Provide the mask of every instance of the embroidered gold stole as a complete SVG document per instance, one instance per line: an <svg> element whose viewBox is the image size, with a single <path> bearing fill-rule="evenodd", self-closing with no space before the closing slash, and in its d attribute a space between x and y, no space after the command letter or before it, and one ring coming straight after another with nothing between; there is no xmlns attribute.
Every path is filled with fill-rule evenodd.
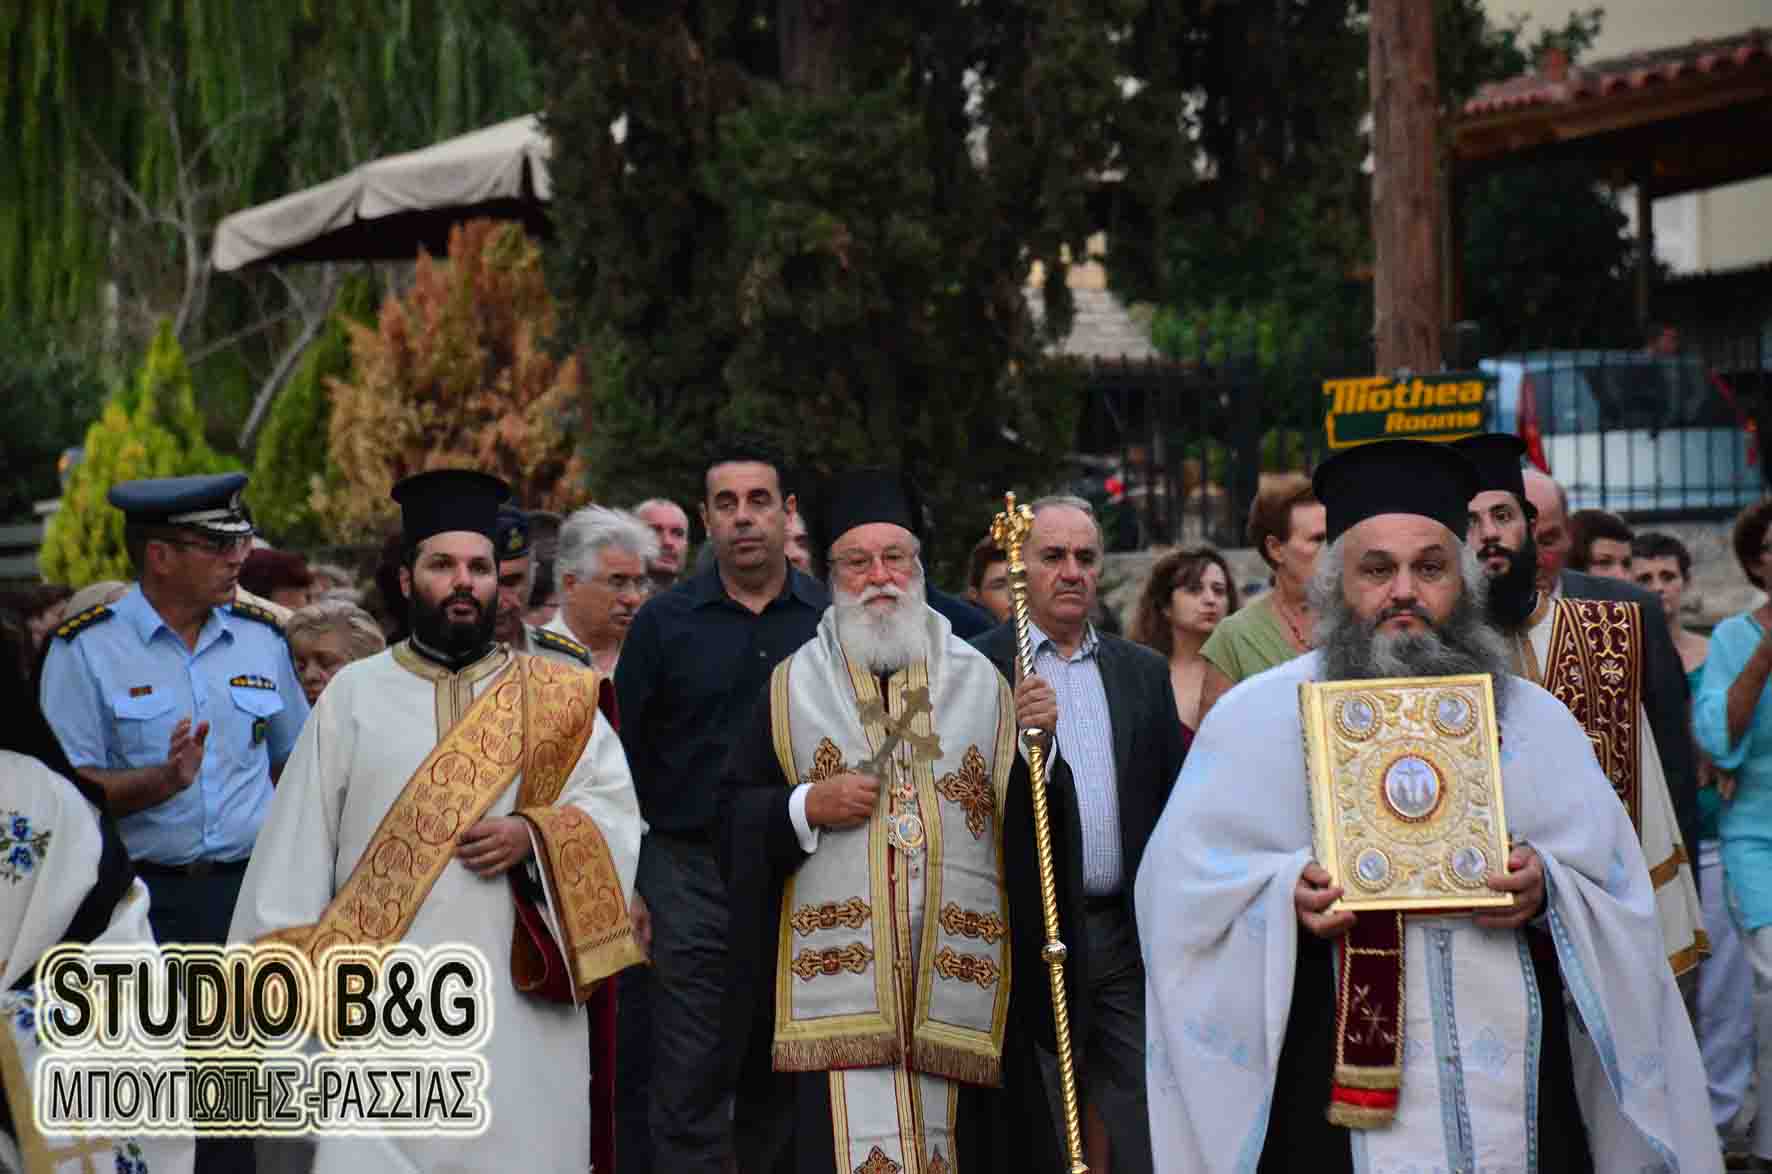
<svg viewBox="0 0 1772 1174"><path fill-rule="evenodd" d="M1641 710L1642 615L1638 604L1626 601L1581 600L1562 598L1556 602L1542 685L1569 709L1592 741L1599 764L1622 801L1639 836L1642 830L1639 714Z"/></svg>
<svg viewBox="0 0 1772 1174"><path fill-rule="evenodd" d="M882 787L884 812L856 829L822 829L820 847L783 886L778 937L773 1058L776 1071L818 1071L904 1065L911 1072L988 1086L999 1083L1009 984L1009 928L1003 888L1000 814L1013 752L1013 703L989 660L943 656L945 681L931 686L929 663L920 661L890 677L884 699L873 673L848 665L832 630L822 625L820 636L778 667L771 678L772 734L786 784L818 783L867 761L912 709L905 740L926 748L937 742L933 714L942 715L941 743L932 752L910 753L909 781L926 835L920 861L890 844L885 821L904 813L890 783ZM909 871L921 867L922 901L913 911ZM920 690L933 692L933 703L918 711L906 701ZM921 929L913 949L912 922Z"/></svg>
<svg viewBox="0 0 1772 1174"><path fill-rule="evenodd" d="M597 824L576 807L552 808L589 740L595 724L598 680L594 673L532 655L515 655L512 664L441 737L382 818L353 871L314 924L287 928L265 936L294 945L318 964L327 950L342 946L386 946L402 940L435 883L454 858L457 836L484 815L522 772L517 813L535 826L574 985L585 995L593 982L641 959L614 863ZM532 945L519 936L513 948L513 979L521 990L536 961Z"/></svg>

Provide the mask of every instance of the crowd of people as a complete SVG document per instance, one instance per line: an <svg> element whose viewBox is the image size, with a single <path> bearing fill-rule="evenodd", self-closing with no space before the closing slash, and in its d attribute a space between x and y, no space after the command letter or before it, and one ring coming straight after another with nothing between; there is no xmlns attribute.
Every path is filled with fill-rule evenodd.
<svg viewBox="0 0 1772 1174"><path fill-rule="evenodd" d="M1693 559L1680 540L1568 502L1509 435L1439 445L1385 441L1340 453L1311 475L1264 477L1245 531L1267 582L1239 584L1233 560L1207 546L1163 553L1131 606L1125 639L1101 598L1102 533L1088 501L1058 494L1033 502L1023 588L1031 673L1021 665L1007 555L981 535L954 595L927 581L922 553L933 519L910 479L876 468L795 486L768 447L739 439L708 455L700 501L525 511L497 478L465 470L417 474L394 489L402 524L363 575L263 545L240 501L242 474L117 485L134 581L21 590L0 600L10 687L28 713L0 749L5 806L80 825L99 906L141 900L141 932L162 943L474 943L499 967L489 1129L481 1137L200 1138L196 1169L503 1169L518 1151L535 1170L888 1173L1071 1168L1041 866L1051 866L1083 1158L1091 1171L1507 1169L1721 1169L1725 1148L1772 1166L1772 1112L1756 1111L1772 1061L1772 603L1723 621L1708 640L1680 622ZM1299 706L1301 683L1471 674L1494 679L1511 850L1480 881L1512 905L1474 917L1355 915L1313 845ZM1772 501L1743 512L1732 545L1750 583L1772 583ZM1028 744L1043 745L1052 853L1038 853ZM526 713L518 750L484 754L502 706ZM1380 976L1389 1001L1348 985L1354 958ZM451 831L428 852L407 834L443 818ZM58 940L93 940L77 916ZM691 507L706 535L692 555Z"/></svg>

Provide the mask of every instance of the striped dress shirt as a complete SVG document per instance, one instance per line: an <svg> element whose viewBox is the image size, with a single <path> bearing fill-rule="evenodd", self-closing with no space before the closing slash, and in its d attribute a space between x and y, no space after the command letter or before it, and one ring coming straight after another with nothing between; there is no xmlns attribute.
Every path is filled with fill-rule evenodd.
<svg viewBox="0 0 1772 1174"><path fill-rule="evenodd" d="M1079 649L1067 659L1037 625L1029 624L1036 673L1053 687L1058 703L1057 739L1059 752L1069 766L1075 784L1081 824L1084 890L1087 896L1112 896L1122 891L1121 839L1111 719L1098 657L1099 639L1091 624Z"/></svg>

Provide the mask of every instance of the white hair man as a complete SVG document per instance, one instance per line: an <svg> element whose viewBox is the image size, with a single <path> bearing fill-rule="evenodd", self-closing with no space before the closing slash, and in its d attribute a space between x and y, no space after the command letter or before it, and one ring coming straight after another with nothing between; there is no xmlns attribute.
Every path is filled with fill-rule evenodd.
<svg viewBox="0 0 1772 1174"><path fill-rule="evenodd" d="M561 606L558 614L543 629L571 638L588 650L593 668L605 674L613 671L633 618L650 593L649 563L658 556L659 544L651 529L640 518L626 511L591 505L572 514L561 527L554 568L560 586Z"/></svg>
<svg viewBox="0 0 1772 1174"><path fill-rule="evenodd" d="M1151 843L1136 888L1149 988L1149 1089L1153 1146L1158 1171L1349 1171L1359 1169L1721 1170L1696 1044L1662 946L1653 891L1638 842L1578 722L1538 685L1505 674L1506 644L1483 620L1484 573L1463 540L1479 477L1468 459L1444 445L1385 440L1337 454L1313 478L1330 537L1313 588L1317 648L1232 689L1205 719ZM1336 908L1343 892L1315 859L1298 692L1303 682L1490 674L1499 715L1501 788L1512 847L1503 868L1484 873L1482 887L1514 896L1513 905L1473 917L1407 916ZM1357 963L1367 983L1339 986Z"/></svg>
<svg viewBox="0 0 1772 1174"><path fill-rule="evenodd" d="M688 568L688 546L689 524L686 512L676 503L666 498L650 498L633 507L632 514L651 529L657 541L657 552L647 560L647 568L655 590L665 590L678 581Z"/></svg>
<svg viewBox="0 0 1772 1174"><path fill-rule="evenodd" d="M754 1019L769 1018L773 1030L753 1032L741 1064L735 1125L738 1168L767 1170L1029 1168L1010 1153L1038 1132L1023 1128L1015 1139L995 1130L1015 1075L1032 1069L1005 1059L1005 1046L1028 1035L1010 1028L1009 855L1031 852L1031 831L1019 830L1027 785L1012 782L1014 707L1009 687L986 658L954 635L950 623L926 604L924 577L907 501L897 480L884 470L862 470L835 479L814 535L826 537L832 599L814 637L775 669L769 689L734 742L721 786L721 853L731 909L732 1039ZM1041 1094L1017 1083L1014 1106L1039 1105ZM1017 997L1038 1000L1042 983L1015 983Z"/></svg>

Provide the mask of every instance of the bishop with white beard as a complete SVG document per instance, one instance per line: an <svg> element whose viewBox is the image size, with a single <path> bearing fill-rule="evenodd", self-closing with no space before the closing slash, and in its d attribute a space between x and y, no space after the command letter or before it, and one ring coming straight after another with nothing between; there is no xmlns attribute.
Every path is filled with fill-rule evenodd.
<svg viewBox="0 0 1772 1174"><path fill-rule="evenodd" d="M1014 752L1014 709L1009 690L989 661L953 634L948 621L926 606L923 571L902 484L884 470L863 470L837 478L823 497L813 533L829 564L833 602L811 640L777 668L748 728L737 738L722 781L720 838L731 909L732 990L729 994L729 1044L740 1051L735 1129L739 1168L759 1172L904 1171L1027 1170L1026 1128L1011 1135L1010 1115L1040 1105L1031 1060L1010 1037L1010 931L1036 933L1038 922L1013 919L1004 882L1006 852L1032 850L1024 767ZM1015 988L1038 995L1039 975ZM1013 812L1010 797L1018 771L1022 780Z"/></svg>

